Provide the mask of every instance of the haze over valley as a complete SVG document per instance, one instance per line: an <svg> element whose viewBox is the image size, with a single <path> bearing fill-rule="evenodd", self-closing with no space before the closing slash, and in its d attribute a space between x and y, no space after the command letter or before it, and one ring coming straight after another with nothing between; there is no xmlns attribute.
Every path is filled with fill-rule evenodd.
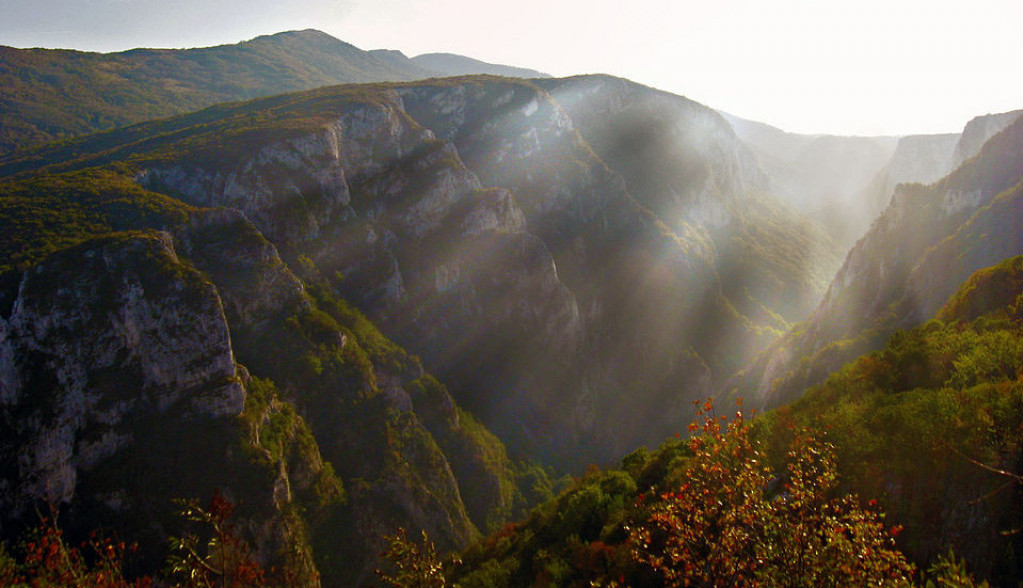
<svg viewBox="0 0 1023 588"><path fill-rule="evenodd" d="M450 53L364 50L316 29L267 34L235 44L189 49L134 49L113 53L0 46L0 542L0 583L100 577L183 585L327 585L585 586L762 585L927 582L961 573L1000 586L1023 580L1020 428L1023 424L1023 264L1023 100L998 113L976 112L948 133L864 136L792 133L629 78L603 74L562 75ZM79 554L77 545L95 530L137 545L136 555ZM34 557L41 536L66 555L61 561Z"/></svg>

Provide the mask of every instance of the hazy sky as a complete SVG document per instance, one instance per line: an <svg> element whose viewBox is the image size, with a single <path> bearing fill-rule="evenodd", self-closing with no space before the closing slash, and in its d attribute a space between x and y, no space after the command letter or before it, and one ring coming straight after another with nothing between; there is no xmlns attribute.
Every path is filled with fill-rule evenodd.
<svg viewBox="0 0 1023 588"><path fill-rule="evenodd" d="M475 0L15 0L0 0L0 44L114 51L137 47L188 47L231 43L282 30L317 28L364 49L393 48L410 55L439 51L458 53L486 61L535 68L558 76L585 73L611 73L690 97L704 104L792 131L855 134L899 134L958 131L974 115L1023 108L1023 0L973 0L969 2L902 0L666 0L522 0L497 3Z"/></svg>

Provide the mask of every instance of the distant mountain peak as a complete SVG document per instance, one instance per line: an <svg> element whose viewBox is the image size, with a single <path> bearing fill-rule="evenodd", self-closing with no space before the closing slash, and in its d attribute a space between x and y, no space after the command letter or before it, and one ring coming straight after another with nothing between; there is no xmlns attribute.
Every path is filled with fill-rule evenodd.
<svg viewBox="0 0 1023 588"><path fill-rule="evenodd" d="M523 78L550 78L550 75L536 70L506 65L489 63L465 56L449 53L427 53L413 57L412 61L425 68L450 76L485 74Z"/></svg>

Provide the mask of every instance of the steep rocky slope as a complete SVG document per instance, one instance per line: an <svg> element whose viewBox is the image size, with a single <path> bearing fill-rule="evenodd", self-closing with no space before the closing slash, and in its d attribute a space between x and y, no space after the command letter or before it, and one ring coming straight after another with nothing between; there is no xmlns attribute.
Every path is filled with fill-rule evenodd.
<svg viewBox="0 0 1023 588"><path fill-rule="evenodd" d="M399 525L426 529L444 550L463 546L483 528L500 522L536 498L532 486L543 487L545 475L532 472L525 496L516 488L517 466L509 460L501 443L454 403L445 388L425 373L418 360L382 336L361 314L336 297L309 259L292 260L300 275L282 261L268 233L292 254L320 238L327 221L352 218L348 188L329 159L341 131L349 169L372 165L372 130L386 140L389 127L364 126L378 111L371 105L312 135L272 143L262 152L248 153L249 134L223 144L223 127L191 140L210 149L231 146L238 159L208 159L210 150L181 151L176 159L161 152L139 167L43 174L0 185L5 242L19 268L5 273L5 313L3 398L12 398L21 389L62 404L70 386L59 374L98 373L103 388L94 391L89 380L69 393L98 398L73 417L55 416L58 436L48 429L22 431L31 422L16 415L34 408L14 406L3 436L7 455L32 455L31 444L61 443L40 463L9 471L3 499L15 506L40 497L35 479L73 480L78 462L103 472L95 486L49 484L57 503L70 502L76 529L98 524L95 516L75 504L122 500L120 494L151 496L150 514L112 513L116 520L132 521L157 544L174 508L171 498L207 499L213 488L245 486L230 495L256 510L248 526L264 535L287 523L287 533L275 532L276 544L256 534L267 562L286 544L309 553L315 545L316 565L330 584L362 583L371 577L381 537ZM106 278L94 278L83 262L64 262L33 290L58 299L76 288L54 289L51 284L84 282L88 305L103 305L106 313L21 317L27 305L18 275L35 275L68 253L44 254L63 247L54 234L88 252L98 245L89 238L114 230L159 228L167 254L137 256L122 287L115 266ZM141 442L138 428L76 430L74 422L120 423L105 403L127 402L145 412L150 404L146 369L155 373L168 404L184 392L194 405L226 385L231 402L217 413L209 435L196 435L177 445L203 459L174 458L162 444L174 444L194 411L182 400L176 412L123 419L156 432L151 445ZM179 274L192 279L215 308L193 320L186 312L198 294L176 293ZM134 475L171 458L154 484L172 476L175 482L149 489L147 478ZM33 512L11 508L0 525L12 530ZM204 208L196 208L139 187L136 182L160 187ZM153 289L162 305L137 309L128 303ZM221 463L216 475L205 474L224 452L241 457ZM47 325L62 337L20 331ZM64 358L59 366L34 349L45 344L48 353ZM111 333L113 344L92 338L92 329ZM133 287L134 273L145 271L143 288ZM204 175L202 164L220 166L220 174ZM129 490L117 490L116 481L129 477ZM213 376L189 375L206 365ZM241 210L251 213L265 233L252 224ZM159 350L158 361L148 359L150 346ZM173 260L153 268L145 266L165 258ZM301 502L289 507L292 492ZM425 134L414 128L413 141Z"/></svg>
<svg viewBox="0 0 1023 588"><path fill-rule="evenodd" d="M111 525L143 544L147 566L160 565L167 532L180 532L172 499L208 500L217 489L239 504L240 524L264 561L282 563L292 554L289 565L301 573L314 569L306 521L294 515L296 508L307 508L312 517L329 516L344 495L340 481L325 467L315 444L301 444L301 435L309 431L300 418L282 418L279 407L266 406L261 417L279 426L276 457L258 441L260 419L252 420L248 389L254 384L245 370L236 364L229 327L217 288L180 258L169 233L126 235L97 239L51 256L25 272L6 275L0 327L0 450L5 464L0 482L1 525L7 537L34 521L36 509L45 504L64 509L72 534Z"/></svg>
<svg viewBox="0 0 1023 588"><path fill-rule="evenodd" d="M822 135L805 135L786 132L765 124L725 115L737 134L753 151L769 177L771 191L794 207L822 224L841 250L845 251L864 233L886 202L874 203L872 198L864 198L863 191L896 153L899 139L895 137L865 137Z"/></svg>
<svg viewBox="0 0 1023 588"><path fill-rule="evenodd" d="M954 169L953 161L955 149L960 140L961 134L940 134L938 135L918 135L901 137L893 154L888 162L877 174L870 185L864 187L861 197L875 216L885 209L897 185L905 183L917 183L930 184L942 178Z"/></svg>
<svg viewBox="0 0 1023 588"><path fill-rule="evenodd" d="M889 161L869 185L864 188L860 196L868 205L874 216L885 208L898 185L904 183L932 184L957 169L967 160L977 155L986 141L1000 132L1020 116L1021 110L999 114L979 116L969 121L962 132L957 134L923 135L900 137L897 148Z"/></svg>
<svg viewBox="0 0 1023 588"><path fill-rule="evenodd" d="M379 537L398 525L426 529L443 550L458 547L543 496L546 475L510 459L493 429L514 454L576 469L677 432L692 399L702 397L819 296L828 245L818 229L764 192L763 173L724 120L703 106L621 80L599 76L537 84L504 78L472 77L403 84L338 86L224 106L54 144L0 162L0 244L6 285L111 232L166 244L174 275L194 276L217 303L224 369L243 402L231 415L240 443L265 457L265 468L300 472L273 486L274 497L292 487L302 509L283 509L306 535L320 572L333 583L366 582L379 549ZM165 343L171 358L186 358L189 345L208 350L216 339L184 339ZM119 359L104 381L131 382L136 368ZM201 497L207 487L171 487L176 494ZM3 377L23 379L35 369L17 367ZM121 296L105 297L115 316L122 312ZM251 524L265 527L275 520L268 510ZM12 486L36 475L11 471ZM293 431L291 444L280 442L280 429ZM66 264L67 282L75 281L76 264ZM32 382L53 377L45 365ZM174 375L186 366L169 366L159 372ZM758 290L746 273L770 285ZM121 355L142 353L129 345ZM81 328L66 336L82 340ZM622 136L634 124L641 132Z"/></svg>
<svg viewBox="0 0 1023 588"><path fill-rule="evenodd" d="M979 154L983 146L990 138L999 133L1023 115L1023 109L1010 112L980 116L973 119L966 125L955 148L952 165L950 171L957 168L967 160Z"/></svg>
<svg viewBox="0 0 1023 588"><path fill-rule="evenodd" d="M549 91L526 82L488 78L465 78L407 85L335 88L215 109L43 149L2 165L3 172L28 177L126 160L131 177L147 188L194 205L238 208L294 265L302 255L331 290L352 301L450 385L456 395L523 454L578 465L652 441L675 429L689 399L709 393L712 380L724 378L780 329L807 311L820 292L828 248L819 230L763 192L763 174L723 119L694 103L621 80L599 77L547 82ZM641 130L631 138L621 136L631 125Z"/></svg>
<svg viewBox="0 0 1023 588"><path fill-rule="evenodd" d="M440 73L446 76L456 76L484 74L523 78L531 78L550 77L550 75L531 69L484 62L469 57L448 53L428 53L414 56L411 61L426 69Z"/></svg>
<svg viewBox="0 0 1023 588"><path fill-rule="evenodd" d="M628 192L693 247L698 240L709 241L716 270L722 283L723 294L741 313L761 323L776 326L808 316L841 258L822 228L783 202L758 158L717 112L685 98L605 75L536 81L548 90L578 126L580 132L596 153L625 179ZM778 313L785 321L779 322L770 313Z"/></svg>
<svg viewBox="0 0 1023 588"><path fill-rule="evenodd" d="M929 186L901 185L867 234L853 248L812 318L791 331L761 356L739 381L738 391L771 405L791 399L807 386L817 382L855 356L878 347L895 329L909 327L932 315L962 281L974 271L1021 252L1015 227L1019 221L1019 183L1023 177L1023 123L1019 120L986 142L980 153L945 178Z"/></svg>

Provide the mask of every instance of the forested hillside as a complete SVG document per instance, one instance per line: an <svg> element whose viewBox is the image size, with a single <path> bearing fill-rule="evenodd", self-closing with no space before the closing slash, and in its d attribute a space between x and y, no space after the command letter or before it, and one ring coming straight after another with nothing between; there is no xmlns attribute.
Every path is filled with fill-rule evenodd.
<svg viewBox="0 0 1023 588"><path fill-rule="evenodd" d="M142 49L106 54L66 50L0 48L0 155L51 140L67 138L147 120L192 111L218 103L248 99L333 84L423 79L440 74L416 64L398 52L364 51L318 31L306 30L263 36L237 44L185 50L161 49Z"/></svg>
<svg viewBox="0 0 1023 588"><path fill-rule="evenodd" d="M697 406L689 440L668 439L652 452L643 448L625 457L617 469L589 471L556 499L462 553L460 563L445 565L444 571L460 586L527 586L545 582L566 586L607 585L821 585L872 582L897 583L902 578L967 586L956 558L965 558L969 571L998 585L1013 585L1020 576L1021 475L1023 468L1019 431L1023 421L1023 256L975 273L930 321L920 327L896 333L880 351L858 358L790 405L751 417L744 406Z"/></svg>

